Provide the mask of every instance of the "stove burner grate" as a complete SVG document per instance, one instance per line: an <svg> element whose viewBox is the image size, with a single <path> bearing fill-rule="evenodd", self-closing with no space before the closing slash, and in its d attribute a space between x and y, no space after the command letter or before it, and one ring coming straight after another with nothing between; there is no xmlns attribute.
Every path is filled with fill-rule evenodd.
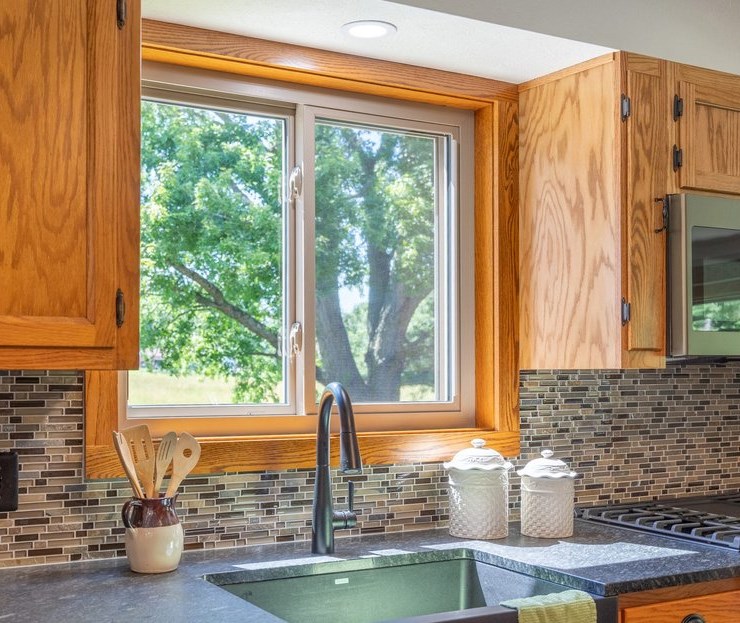
<svg viewBox="0 0 740 623"><path fill-rule="evenodd" d="M596 522L610 524L687 540L726 547L740 551L740 518L683 508L661 503L639 503L614 506L606 506L577 509L576 514L583 519ZM740 495L722 499L722 501L740 504Z"/></svg>

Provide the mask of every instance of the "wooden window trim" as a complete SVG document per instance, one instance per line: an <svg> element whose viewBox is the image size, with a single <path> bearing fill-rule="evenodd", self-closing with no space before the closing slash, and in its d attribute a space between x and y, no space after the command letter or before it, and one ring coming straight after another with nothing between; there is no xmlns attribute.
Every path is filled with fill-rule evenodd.
<svg viewBox="0 0 740 623"><path fill-rule="evenodd" d="M518 248L518 138L517 89L515 85L459 74L370 59L171 24L143 20L142 59L256 77L475 110L475 228L476 403L475 428L358 433L363 460L368 464L434 462L448 459L474 437L480 437L508 457L519 453L517 332ZM315 436L310 434L200 438L203 452L196 473L212 473L312 467L315 463ZM117 428L117 372L89 371L85 378L85 470L87 478L107 478L123 476L112 442L112 431ZM337 461L338 443L332 443L333 462Z"/></svg>

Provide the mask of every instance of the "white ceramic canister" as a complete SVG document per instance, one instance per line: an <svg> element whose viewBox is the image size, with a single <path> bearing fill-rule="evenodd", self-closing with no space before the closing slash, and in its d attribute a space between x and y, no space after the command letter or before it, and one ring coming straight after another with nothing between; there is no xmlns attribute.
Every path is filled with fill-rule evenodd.
<svg viewBox="0 0 740 623"><path fill-rule="evenodd" d="M573 532L574 500L574 479L578 476L562 460L552 458L553 451L546 449L541 452L542 458L533 459L522 469L517 472L521 477L521 533L528 536L544 538L562 538L571 536Z"/></svg>
<svg viewBox="0 0 740 623"><path fill-rule="evenodd" d="M471 443L473 447L464 449L457 453L451 461L443 464L444 469L448 471L450 512L449 532L453 536L472 539L494 539L506 537L508 533L508 472L513 466L503 458L501 454L492 449L484 448L485 439L473 439Z"/></svg>

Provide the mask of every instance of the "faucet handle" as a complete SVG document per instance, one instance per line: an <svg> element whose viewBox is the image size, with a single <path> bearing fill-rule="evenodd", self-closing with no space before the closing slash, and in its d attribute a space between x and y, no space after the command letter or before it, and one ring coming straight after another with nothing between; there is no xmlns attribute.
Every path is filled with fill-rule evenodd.
<svg viewBox="0 0 740 623"><path fill-rule="evenodd" d="M332 518L332 530L341 529L354 528L357 524L357 515L354 509L354 494L355 482L350 480L348 483L348 506L347 510L337 511L333 511Z"/></svg>

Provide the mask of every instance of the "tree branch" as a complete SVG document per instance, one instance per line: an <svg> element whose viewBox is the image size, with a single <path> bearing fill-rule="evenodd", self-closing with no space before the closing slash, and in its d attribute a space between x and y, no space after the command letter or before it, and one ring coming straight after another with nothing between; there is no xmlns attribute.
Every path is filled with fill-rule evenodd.
<svg viewBox="0 0 740 623"><path fill-rule="evenodd" d="M271 344L277 350L279 346L279 337L262 323L240 308L228 301L221 290L214 284L197 272L181 264L172 262L172 267L178 272L202 288L211 298L195 293L196 301L201 305L216 309L235 320L255 335Z"/></svg>

